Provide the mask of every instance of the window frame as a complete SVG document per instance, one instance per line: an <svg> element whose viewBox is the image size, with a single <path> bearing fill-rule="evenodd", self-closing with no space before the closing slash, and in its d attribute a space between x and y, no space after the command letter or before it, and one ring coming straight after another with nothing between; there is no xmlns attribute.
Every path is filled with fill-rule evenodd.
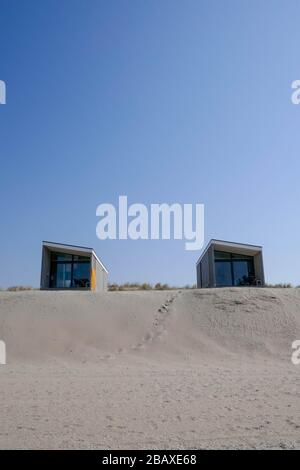
<svg viewBox="0 0 300 470"><path fill-rule="evenodd" d="M225 285L217 285L217 278L215 281L217 287L243 287L235 284L234 263L237 262L246 261L248 264L248 273L252 272L255 279L254 256L248 255L244 255L237 253L229 252L218 250L214 250L214 263L230 263L231 279L231 286ZM220 258L216 257L216 253L225 254L229 257Z"/></svg>
<svg viewBox="0 0 300 470"><path fill-rule="evenodd" d="M62 253L50 251L50 256L50 281L49 279L50 288L59 289L90 289L91 285L91 271L92 257L87 256L75 255L71 253L61 252ZM71 264L71 283L70 287L58 287L53 285L52 277L55 277L57 272L57 266L64 264ZM87 287L78 287L74 286L74 264L89 264L89 279ZM53 259L55 255L66 255L71 256L71 259L59 260ZM75 257L80 258L75 260ZM56 284L56 278L55 281Z"/></svg>

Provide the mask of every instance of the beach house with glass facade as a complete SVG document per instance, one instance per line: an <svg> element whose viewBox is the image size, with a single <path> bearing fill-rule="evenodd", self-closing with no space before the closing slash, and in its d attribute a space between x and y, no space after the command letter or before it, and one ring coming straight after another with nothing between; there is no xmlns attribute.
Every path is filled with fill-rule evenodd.
<svg viewBox="0 0 300 470"><path fill-rule="evenodd" d="M211 240L202 253L196 264L197 278L197 288L237 286L263 286L265 283L263 261L262 247L253 245L217 240Z"/></svg>
<svg viewBox="0 0 300 470"><path fill-rule="evenodd" d="M68 289L81 290L104 291L107 289L107 277L108 271L98 257L92 248L83 247L44 241L42 245L42 257L41 278L40 289Z"/></svg>

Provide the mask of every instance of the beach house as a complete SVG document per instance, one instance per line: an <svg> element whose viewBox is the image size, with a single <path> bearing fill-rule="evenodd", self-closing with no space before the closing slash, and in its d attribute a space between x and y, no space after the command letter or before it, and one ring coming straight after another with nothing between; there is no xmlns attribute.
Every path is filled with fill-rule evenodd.
<svg viewBox="0 0 300 470"><path fill-rule="evenodd" d="M40 289L68 289L100 291L105 291L107 288L107 277L108 271L98 257L92 248L57 243L46 241L42 241L42 257L41 276Z"/></svg>
<svg viewBox="0 0 300 470"><path fill-rule="evenodd" d="M212 239L203 251L196 264L197 278L197 288L236 286L261 286L265 285L262 247L254 245L217 240Z"/></svg>

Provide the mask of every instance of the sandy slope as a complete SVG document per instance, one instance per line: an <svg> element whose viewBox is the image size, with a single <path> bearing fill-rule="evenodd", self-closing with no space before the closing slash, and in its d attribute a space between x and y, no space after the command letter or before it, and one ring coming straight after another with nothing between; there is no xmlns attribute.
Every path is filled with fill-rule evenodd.
<svg viewBox="0 0 300 470"><path fill-rule="evenodd" d="M250 289L244 288L158 292L121 292L102 294L66 292L44 292L0 293L0 339L6 340L8 365L0 367L0 448L255 448L300 448L300 367L291 363L291 342L300 338L300 289Z"/></svg>

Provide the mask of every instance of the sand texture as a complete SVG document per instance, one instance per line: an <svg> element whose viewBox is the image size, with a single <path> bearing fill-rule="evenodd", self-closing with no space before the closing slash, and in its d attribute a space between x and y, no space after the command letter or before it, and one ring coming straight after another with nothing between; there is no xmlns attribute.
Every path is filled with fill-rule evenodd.
<svg viewBox="0 0 300 470"><path fill-rule="evenodd" d="M0 449L144 449L264 448L300 448L300 366L291 364L292 342L300 338L300 289L230 288L226 289L95 293L83 292L0 292L0 339L7 343L7 366L0 365Z"/></svg>

